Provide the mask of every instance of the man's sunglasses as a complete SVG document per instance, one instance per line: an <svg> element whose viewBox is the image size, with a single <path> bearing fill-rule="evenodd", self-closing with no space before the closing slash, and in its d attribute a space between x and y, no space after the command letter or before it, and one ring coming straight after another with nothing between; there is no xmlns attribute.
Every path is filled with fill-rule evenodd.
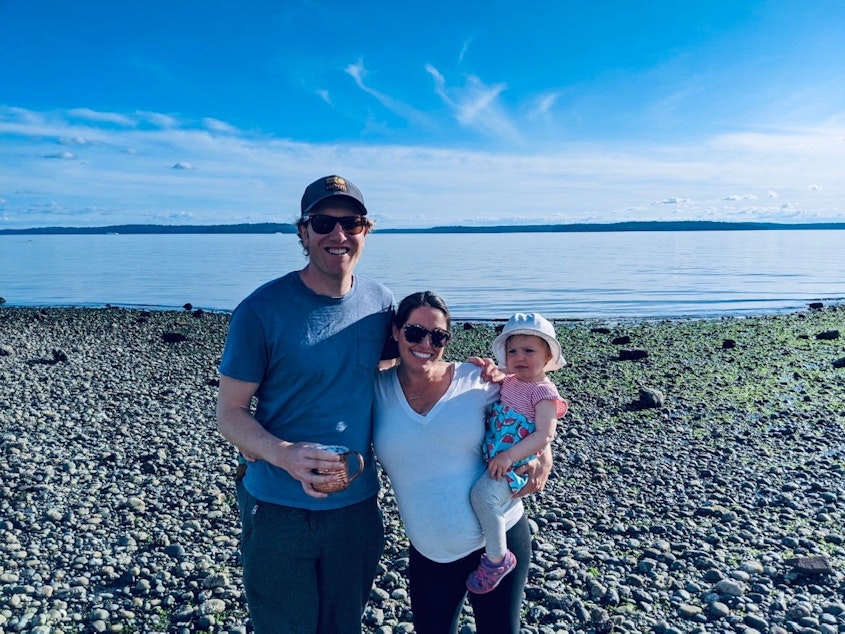
<svg viewBox="0 0 845 634"><path fill-rule="evenodd" d="M451 337L451 332L438 328L430 330L418 324L405 324L402 328L405 338L408 343L415 344L420 343L427 335L430 336L431 345L438 348L444 347Z"/></svg>
<svg viewBox="0 0 845 634"><path fill-rule="evenodd" d="M310 224L315 233L320 234L330 234L338 223L344 232L349 235L356 235L362 232L364 228L368 226L368 221L364 216L360 215L337 217L329 215L320 214L316 214L308 217L306 222Z"/></svg>

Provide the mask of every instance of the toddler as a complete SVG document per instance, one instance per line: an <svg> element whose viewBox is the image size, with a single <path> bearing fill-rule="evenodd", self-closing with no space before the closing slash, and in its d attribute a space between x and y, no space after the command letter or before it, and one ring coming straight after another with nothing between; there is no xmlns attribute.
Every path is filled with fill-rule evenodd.
<svg viewBox="0 0 845 634"><path fill-rule="evenodd" d="M469 591L480 595L492 591L516 565L516 557L507 549L504 511L514 496L527 482L527 476L517 475L514 471L542 453L554 436L557 419L564 416L568 407L545 373L562 367L565 363L552 324L538 313L515 313L492 345L498 365L506 367L507 373L501 385L500 399L487 414L485 440L482 451L489 468L478 480L471 491L471 501L486 538L485 552L477 569L468 577L466 585Z"/></svg>

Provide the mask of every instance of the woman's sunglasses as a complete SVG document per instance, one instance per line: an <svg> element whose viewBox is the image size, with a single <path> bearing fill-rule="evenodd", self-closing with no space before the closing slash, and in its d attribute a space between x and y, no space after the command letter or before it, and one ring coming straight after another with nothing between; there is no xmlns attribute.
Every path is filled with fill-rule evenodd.
<svg viewBox="0 0 845 634"><path fill-rule="evenodd" d="M438 348L444 347L451 337L451 332L438 328L430 330L418 324L405 324L402 328L405 338L408 343L415 344L420 343L426 335L430 336L431 345Z"/></svg>
<svg viewBox="0 0 845 634"><path fill-rule="evenodd" d="M307 221L311 226L315 233L320 234L330 234L338 223L344 232L349 235L356 235L362 232L364 228L368 226L368 221L364 216L358 215L338 217L321 214L316 214L308 217Z"/></svg>

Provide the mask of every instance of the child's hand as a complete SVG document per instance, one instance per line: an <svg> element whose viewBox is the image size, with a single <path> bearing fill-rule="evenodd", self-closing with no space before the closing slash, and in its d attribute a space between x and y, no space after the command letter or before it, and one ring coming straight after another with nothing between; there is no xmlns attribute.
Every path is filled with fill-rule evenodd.
<svg viewBox="0 0 845 634"><path fill-rule="evenodd" d="M489 461L488 466L488 470L491 477L498 480L505 476L506 473L510 470L513 463L512 462L505 451L498 454Z"/></svg>

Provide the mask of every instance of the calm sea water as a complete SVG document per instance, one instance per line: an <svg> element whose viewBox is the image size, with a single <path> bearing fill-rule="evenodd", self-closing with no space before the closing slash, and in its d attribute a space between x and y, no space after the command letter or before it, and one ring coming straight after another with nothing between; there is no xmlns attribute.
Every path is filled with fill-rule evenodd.
<svg viewBox="0 0 845 634"><path fill-rule="evenodd" d="M842 301L845 297L845 231L783 231L571 233L443 235L371 234L357 271L389 286L399 300L410 292L431 289L443 296L457 319L500 319L518 311L538 311L552 318L605 318L705 316L767 312L803 307L810 301ZM178 235L0 236L0 294L9 306L91 306L111 305L177 308L188 302L204 309L231 310L255 287L305 263L295 235Z"/></svg>

